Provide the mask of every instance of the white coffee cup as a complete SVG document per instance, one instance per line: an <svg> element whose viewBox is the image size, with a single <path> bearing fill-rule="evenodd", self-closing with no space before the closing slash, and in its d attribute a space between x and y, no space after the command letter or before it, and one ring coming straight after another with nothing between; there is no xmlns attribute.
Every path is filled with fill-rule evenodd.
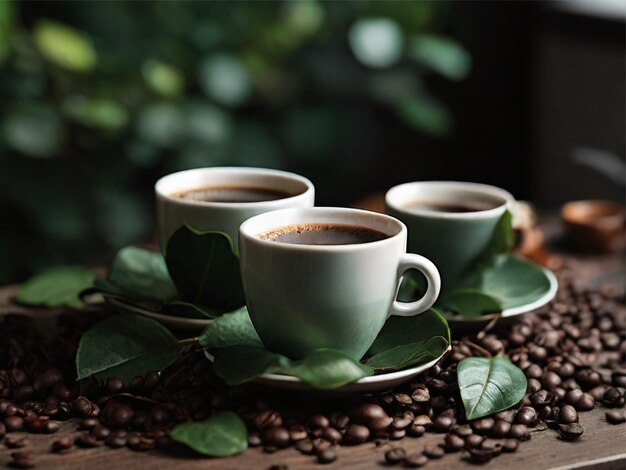
<svg viewBox="0 0 626 470"><path fill-rule="evenodd" d="M267 348L294 358L301 358L320 348L340 349L358 361L368 350L390 315L413 316L430 308L437 298L440 288L440 279L436 267L427 259L419 255L406 253L407 228L403 223L390 216L363 210L343 208L306 208L281 210L258 215L241 224L239 240L241 274L247 304L251 319L259 336ZM263 234L284 227L308 224L355 226L382 232L386 237L376 241L337 245L292 244L263 238ZM425 296L415 302L403 303L396 300L399 283L404 273L410 269L417 269L425 275L428 285Z"/></svg>
<svg viewBox="0 0 626 470"><path fill-rule="evenodd" d="M175 231L186 224L198 230L215 231L223 231L231 237L236 248L238 239L238 229L242 222L251 217L269 211L288 208L310 207L314 206L314 187L311 181L299 175L279 170L239 167L214 167L193 169L170 174L159 179L155 185L159 242L161 251L165 252L168 240ZM291 195L280 199L251 202L208 202L178 198L177 194L209 187L252 187L284 192Z"/></svg>

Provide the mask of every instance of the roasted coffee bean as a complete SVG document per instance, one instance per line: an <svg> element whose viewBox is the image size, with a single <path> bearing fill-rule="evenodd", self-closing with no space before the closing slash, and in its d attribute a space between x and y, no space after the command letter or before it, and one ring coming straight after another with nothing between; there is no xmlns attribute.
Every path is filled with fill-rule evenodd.
<svg viewBox="0 0 626 470"><path fill-rule="evenodd" d="M168 409L160 405L158 405L153 407L150 411L150 416L152 423L158 425L167 423L170 419L170 413Z"/></svg>
<svg viewBox="0 0 626 470"><path fill-rule="evenodd" d="M113 448L121 448L127 445L127 437L124 435L120 435L113 433L106 438L105 443L108 447Z"/></svg>
<svg viewBox="0 0 626 470"><path fill-rule="evenodd" d="M525 375L529 378L539 379L541 378L543 374L543 370L542 369L539 365L536 364L532 364L524 370Z"/></svg>
<svg viewBox="0 0 626 470"><path fill-rule="evenodd" d="M527 406L523 406L518 412L516 416L516 420L519 424L523 424L527 426L532 427L536 426L538 420L536 411L534 408Z"/></svg>
<svg viewBox="0 0 626 470"><path fill-rule="evenodd" d="M457 427L452 431L456 434L464 438L472 434L473 434L473 430L472 430L470 425L466 424Z"/></svg>
<svg viewBox="0 0 626 470"><path fill-rule="evenodd" d="M511 427L511 423L500 419L495 422L491 431L491 435L494 437L502 438L508 435Z"/></svg>
<svg viewBox="0 0 626 470"><path fill-rule="evenodd" d="M351 444L356 445L361 444L365 442L369 439L370 435L370 430L366 426L355 424L351 424L353 425L348 426L344 435L344 439L347 444Z"/></svg>
<svg viewBox="0 0 626 470"><path fill-rule="evenodd" d="M98 416L100 412L99 407L93 403L85 397L80 396L71 402L73 411L79 416L83 417L87 417Z"/></svg>
<svg viewBox="0 0 626 470"><path fill-rule="evenodd" d="M578 421L578 415L574 407L570 405L564 405L560 407L559 416L559 422L564 424L568 424L573 423Z"/></svg>
<svg viewBox="0 0 626 470"><path fill-rule="evenodd" d="M146 373L143 380L143 388L147 390L152 390L158 386L160 380L160 376L159 371L153 370Z"/></svg>
<svg viewBox="0 0 626 470"><path fill-rule="evenodd" d="M127 446L135 451L143 452L151 450L156 447L156 443L154 439L150 439L143 436L141 436L138 441L134 442L127 441Z"/></svg>
<svg viewBox="0 0 626 470"><path fill-rule="evenodd" d="M540 390L541 390L541 382L538 380L534 378L529 378L527 382L527 391L530 393L534 393Z"/></svg>
<svg viewBox="0 0 626 470"><path fill-rule="evenodd" d="M337 458L337 454L334 448L330 447L328 448L319 450L317 453L317 461L322 464L326 464L334 462Z"/></svg>
<svg viewBox="0 0 626 470"><path fill-rule="evenodd" d="M310 419L309 417L308 423L309 429L319 429L327 427L331 424L330 423L327 417L322 415L313 415Z"/></svg>
<svg viewBox="0 0 626 470"><path fill-rule="evenodd" d="M378 418L387 418L388 416L384 409L378 405L370 403L368 403L360 406L355 412L355 418L362 420L370 420Z"/></svg>
<svg viewBox="0 0 626 470"><path fill-rule="evenodd" d="M581 389L575 389L568 391L564 399L567 404L574 406L576 406L576 405L582 397L584 393Z"/></svg>
<svg viewBox="0 0 626 470"><path fill-rule="evenodd" d="M447 434L444 439L445 450L448 452L457 452L464 448L465 443L464 439L459 436L455 434Z"/></svg>
<svg viewBox="0 0 626 470"><path fill-rule="evenodd" d="M413 423L415 425L417 425L427 427L431 426L433 423L430 417L426 415L419 415L414 418Z"/></svg>
<svg viewBox="0 0 626 470"><path fill-rule="evenodd" d="M488 417L482 418L472 421L471 424L472 429L477 433L482 434L486 434L490 432L493 427L495 423L495 419Z"/></svg>
<svg viewBox="0 0 626 470"><path fill-rule="evenodd" d="M109 378L108 380L107 378L105 385L105 389L110 393L117 393L121 392L124 388L123 382L118 378Z"/></svg>
<svg viewBox="0 0 626 470"><path fill-rule="evenodd" d="M378 431L382 431L386 429L392 424L393 420L392 418L387 416L388 417L378 418L372 419L369 423L369 427L371 431L375 432Z"/></svg>
<svg viewBox="0 0 626 470"><path fill-rule="evenodd" d="M281 417L279 413L275 411L271 410L265 410L267 411L262 411L256 416L255 421L255 425L257 429L262 430L266 428L278 426L282 426L283 422Z"/></svg>
<svg viewBox="0 0 626 470"><path fill-rule="evenodd" d="M485 439L481 445L481 449L482 449L493 452L494 456L500 453L501 451L502 446L501 442L495 440L489 439Z"/></svg>
<svg viewBox="0 0 626 470"><path fill-rule="evenodd" d="M4 424L8 432L18 432L24 430L25 424L24 420L21 416L13 415L11 416L7 416L4 420Z"/></svg>
<svg viewBox="0 0 626 470"><path fill-rule="evenodd" d="M290 437L291 442L296 442L305 439L309 436L305 427L301 425L295 425L290 427L289 431Z"/></svg>
<svg viewBox="0 0 626 470"><path fill-rule="evenodd" d="M466 448L471 448L480 447L482 443L485 439L483 436L476 434L471 434L465 438L465 444Z"/></svg>
<svg viewBox="0 0 626 470"><path fill-rule="evenodd" d="M420 453L413 453L406 456L405 461L405 465L410 468L418 468L423 466L428 463L428 458L424 454Z"/></svg>
<svg viewBox="0 0 626 470"><path fill-rule="evenodd" d="M445 452L441 447L432 445L431 445L424 447L423 454L430 459L438 459L444 456Z"/></svg>
<svg viewBox="0 0 626 470"><path fill-rule="evenodd" d="M392 394L393 397L396 402L403 405L408 405L412 404L412 400L410 396L406 394L402 393L395 393L397 394Z"/></svg>
<svg viewBox="0 0 626 470"><path fill-rule="evenodd" d="M346 415L341 413L333 413L330 418L330 422L331 426L335 427L336 429L343 430L347 428L350 422L350 418Z"/></svg>
<svg viewBox="0 0 626 470"><path fill-rule="evenodd" d="M59 422L47 420L49 421L45 421L45 423L43 427L42 432L50 434L57 432L60 428Z"/></svg>
<svg viewBox="0 0 626 470"><path fill-rule="evenodd" d="M613 371L611 375L611 382L614 387L617 387L626 388L626 371L622 370L617 370L619 371Z"/></svg>
<svg viewBox="0 0 626 470"><path fill-rule="evenodd" d="M538 415L539 419L544 420L545 420L549 419L552 415L552 407L548 406L544 406L544 407L539 408Z"/></svg>
<svg viewBox="0 0 626 470"><path fill-rule="evenodd" d="M561 383L561 379L555 372L549 371L543 375L542 380L542 386L549 390L553 390L558 387Z"/></svg>
<svg viewBox="0 0 626 470"><path fill-rule="evenodd" d="M439 415L433 422L433 427L436 431L441 432L447 432L451 428L454 423L454 419L448 416Z"/></svg>
<svg viewBox="0 0 626 470"><path fill-rule="evenodd" d="M595 406L595 399L590 394L586 393L584 393L575 406L575 408L579 411L588 411L592 410Z"/></svg>
<svg viewBox="0 0 626 470"><path fill-rule="evenodd" d="M298 441L295 447L300 452L306 455L310 455L315 452L314 451L314 447L311 441L307 439L307 440Z"/></svg>
<svg viewBox="0 0 626 470"><path fill-rule="evenodd" d="M553 393L547 390L542 389L537 391L530 396L530 402L533 406L538 407L549 405L553 401L554 397Z"/></svg>
<svg viewBox="0 0 626 470"><path fill-rule="evenodd" d="M406 429L411 423L412 425L412 420L408 418L400 417L395 417L394 419L393 417L392 425L391 425L394 430L399 430Z"/></svg>
<svg viewBox="0 0 626 470"><path fill-rule="evenodd" d="M426 387L422 385L417 388L412 392L411 397L412 400L417 403L424 403L429 401L430 399L430 393L427 387Z"/></svg>
<svg viewBox="0 0 626 470"><path fill-rule="evenodd" d="M575 372L575 366L568 362L565 362L558 368L556 372L560 377L565 379L569 378L573 376Z"/></svg>
<svg viewBox="0 0 626 470"><path fill-rule="evenodd" d="M519 441L515 439L506 439L503 443L502 448L502 452L507 452L509 453L514 452L518 449L519 445Z"/></svg>
<svg viewBox="0 0 626 470"><path fill-rule="evenodd" d="M522 424L513 424L509 432L509 437L523 441L530 439L530 434L526 425Z"/></svg>
<svg viewBox="0 0 626 470"><path fill-rule="evenodd" d="M406 456L406 452L404 448L399 447L395 447L385 452L385 459L386 463L393 465L403 462Z"/></svg>
<svg viewBox="0 0 626 470"><path fill-rule="evenodd" d="M134 409L128 405L111 401L107 405L103 412L103 417L107 424L115 428L127 428L133 421L135 413Z"/></svg>
<svg viewBox="0 0 626 470"><path fill-rule="evenodd" d="M58 453L64 453L73 448L74 444L73 439L66 437L54 441L52 444L52 451Z"/></svg>
<svg viewBox="0 0 626 470"><path fill-rule="evenodd" d="M90 429L98 425L99 423L99 419L97 418L83 418L79 423L79 429L89 430Z"/></svg>
<svg viewBox="0 0 626 470"><path fill-rule="evenodd" d="M411 424L407 429L406 431L409 436L414 437L420 437L424 435L427 429L423 426L414 424Z"/></svg>
<svg viewBox="0 0 626 470"><path fill-rule="evenodd" d="M85 448L91 448L100 446L103 443L94 436L88 433L84 433L76 438L75 443L79 446Z"/></svg>
<svg viewBox="0 0 626 470"><path fill-rule="evenodd" d="M406 431L404 430L391 430L389 437L392 440L399 440L405 437L406 435Z"/></svg>
<svg viewBox="0 0 626 470"><path fill-rule="evenodd" d="M22 452L12 452L11 456L13 460L8 464L10 467L22 469L27 469L35 467L34 459L32 455Z"/></svg>
<svg viewBox="0 0 626 470"><path fill-rule="evenodd" d="M264 443L280 448L286 447L289 443L290 438L289 433L286 429L282 427L274 426L265 429L262 434L262 439Z"/></svg>
<svg viewBox="0 0 626 470"><path fill-rule="evenodd" d="M614 387L607 387L602 399L603 403L608 406L622 406L624 403L624 397L622 393L618 389Z"/></svg>
<svg viewBox="0 0 626 470"><path fill-rule="evenodd" d="M250 447L259 447L262 443L261 437L259 433L257 432L250 432L248 436L248 443Z"/></svg>
<svg viewBox="0 0 626 470"><path fill-rule="evenodd" d="M584 432L583 428L580 424L576 422L569 423L559 424L560 437L566 440L575 440L581 437Z"/></svg>
<svg viewBox="0 0 626 470"><path fill-rule="evenodd" d="M102 425L98 425L91 429L91 434L99 440L103 440L107 438L110 434L110 429Z"/></svg>
<svg viewBox="0 0 626 470"><path fill-rule="evenodd" d="M616 410L618 409L614 410L611 410L607 411L605 415L607 422L608 422L612 424L620 424L626 422L626 410L622 409Z"/></svg>
<svg viewBox="0 0 626 470"><path fill-rule="evenodd" d="M342 434L337 430L329 426L322 428L322 430L321 437L326 440L334 444L341 442L343 438Z"/></svg>

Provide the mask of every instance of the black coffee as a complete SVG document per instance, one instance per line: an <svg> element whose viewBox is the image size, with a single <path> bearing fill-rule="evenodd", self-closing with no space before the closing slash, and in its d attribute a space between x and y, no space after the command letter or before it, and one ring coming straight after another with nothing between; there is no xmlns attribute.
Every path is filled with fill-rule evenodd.
<svg viewBox="0 0 626 470"><path fill-rule="evenodd" d="M261 239L274 241L283 243L307 245L343 245L367 243L387 239L389 235L370 228L352 225L330 224L303 224L301 225L292 225L271 230L259 236Z"/></svg>
<svg viewBox="0 0 626 470"><path fill-rule="evenodd" d="M436 201L422 200L415 200L405 204L404 207L410 210L412 209L425 211L458 213L483 211L497 207L495 204L491 204L487 202L474 202L472 201L454 202Z"/></svg>
<svg viewBox="0 0 626 470"><path fill-rule="evenodd" d="M174 194L173 196L184 200L204 202L213 202L238 203L268 201L276 200L294 196L294 194L283 191L273 189L258 187L236 186L224 186L222 187L206 187L182 192Z"/></svg>

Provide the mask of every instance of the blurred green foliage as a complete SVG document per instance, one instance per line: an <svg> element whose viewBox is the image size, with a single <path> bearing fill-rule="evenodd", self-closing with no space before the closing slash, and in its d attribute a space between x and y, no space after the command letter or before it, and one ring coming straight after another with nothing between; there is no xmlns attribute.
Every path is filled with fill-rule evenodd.
<svg viewBox="0 0 626 470"><path fill-rule="evenodd" d="M115 248L151 238L153 226L152 184L162 174L193 167L220 165L241 165L285 168L305 174L315 181L319 193L330 199L337 183L329 174L344 171L357 162L367 165L369 136L382 132L382 121L391 119L434 137L446 135L453 123L449 111L428 89L423 79L429 75L460 81L470 72L470 57L453 39L439 35L449 5L445 2L318 2L311 0L283 2L16 2L0 0L0 283L18 280L48 265L67 262L104 264Z"/></svg>

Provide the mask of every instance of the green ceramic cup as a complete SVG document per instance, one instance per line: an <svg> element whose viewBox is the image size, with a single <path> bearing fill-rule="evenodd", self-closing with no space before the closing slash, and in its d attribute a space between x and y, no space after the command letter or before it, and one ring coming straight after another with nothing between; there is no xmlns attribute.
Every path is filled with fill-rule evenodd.
<svg viewBox="0 0 626 470"><path fill-rule="evenodd" d="M470 182L426 181L407 183L393 187L385 195L386 212L404 222L408 229L408 251L419 253L429 258L437 267L442 277L442 292L449 291L462 277L487 247L490 242L499 219L507 209L511 209L514 202L513 196L508 192L498 187Z"/></svg>
<svg viewBox="0 0 626 470"><path fill-rule="evenodd" d="M249 219L241 225L239 239L241 275L248 309L254 327L267 348L295 359L301 358L320 348L329 348L343 351L356 360L360 359L370 347L390 315L413 316L427 310L435 301L439 293L440 279L436 268L429 260L416 254L406 253L406 227L398 220L383 214L349 208L306 208L272 211ZM306 224L348 225L371 228L389 236L381 240L359 244L325 245L292 244L263 239L261 235L275 229ZM427 280L427 288L423 298L405 303L395 300L402 274L411 268L422 272Z"/></svg>

